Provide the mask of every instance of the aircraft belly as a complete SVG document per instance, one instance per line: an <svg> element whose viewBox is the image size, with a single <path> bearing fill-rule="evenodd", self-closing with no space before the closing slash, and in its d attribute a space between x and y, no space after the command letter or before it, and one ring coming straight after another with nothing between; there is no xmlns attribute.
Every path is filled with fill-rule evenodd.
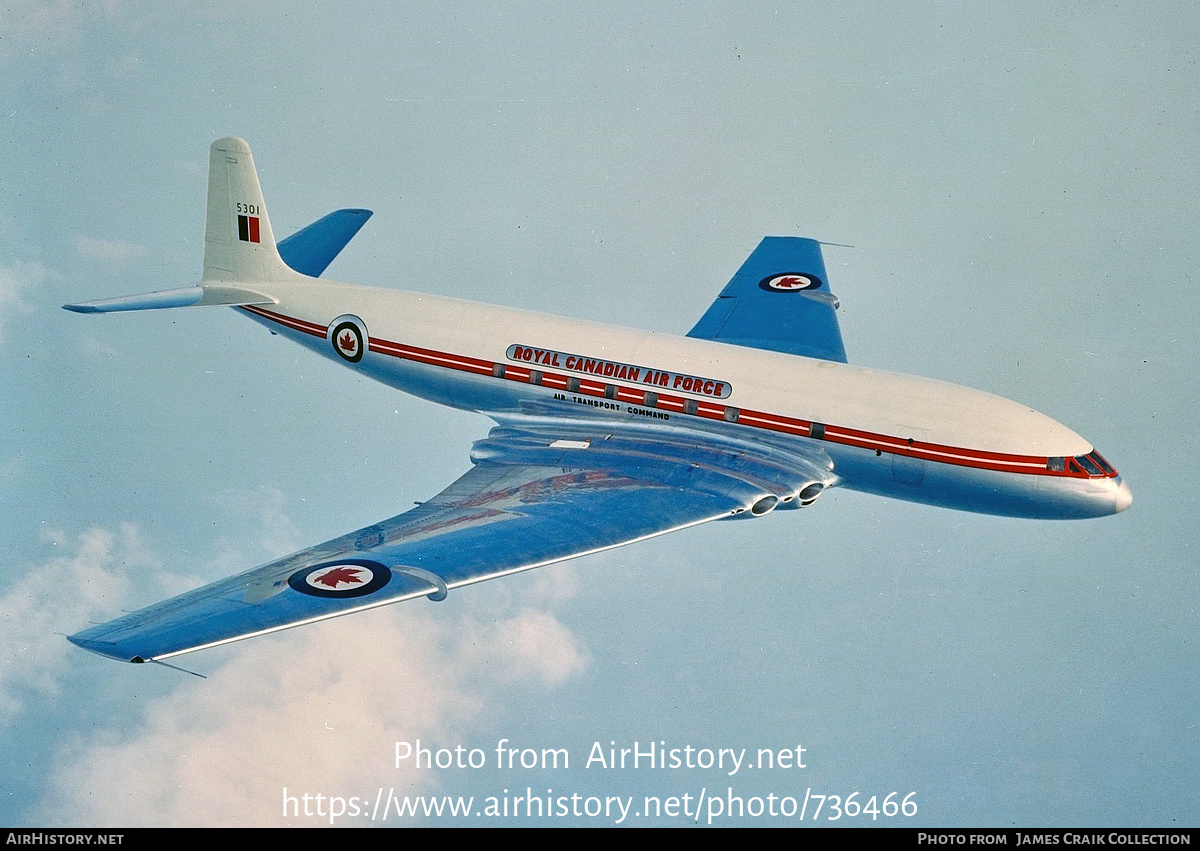
<svg viewBox="0 0 1200 851"><path fill-rule="evenodd" d="M1037 482L1045 477L927 461L921 464L918 471L899 455L882 454L856 447L831 446L828 450L841 486L854 490L897 499L976 512L1018 517L1041 518L1060 516L1058 507L1047 503L1037 489ZM905 472L897 475L897 464Z"/></svg>

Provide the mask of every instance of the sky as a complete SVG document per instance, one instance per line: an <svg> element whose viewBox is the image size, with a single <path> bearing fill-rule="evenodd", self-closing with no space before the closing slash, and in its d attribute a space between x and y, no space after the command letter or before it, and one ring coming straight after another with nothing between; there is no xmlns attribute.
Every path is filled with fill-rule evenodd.
<svg viewBox="0 0 1200 851"><path fill-rule="evenodd" d="M1200 195L1200 14L1191 3L520 3L360 4L16 1L0 14L0 516L0 824L15 826L807 825L1196 827L1200 822L1195 495L1188 461L1197 444L1197 199ZM850 362L953 381L1024 402L1085 435L1122 473L1135 494L1130 511L1102 520L1051 522L985 517L831 489L810 508L737 523L716 523L452 593L182 657L203 679L156 665L124 665L75 649L64 634L398 513L457 479L490 422L374 385L220 307L86 317L60 310L62 303L191 285L200 275L208 144L230 134L251 142L275 231L280 237L341 206L376 212L325 277L447 295L671 333L686 333L763 235L801 235L854 247L824 250ZM654 746L680 757L678 766L620 764L620 752ZM471 798L472 816L396 811Z"/></svg>

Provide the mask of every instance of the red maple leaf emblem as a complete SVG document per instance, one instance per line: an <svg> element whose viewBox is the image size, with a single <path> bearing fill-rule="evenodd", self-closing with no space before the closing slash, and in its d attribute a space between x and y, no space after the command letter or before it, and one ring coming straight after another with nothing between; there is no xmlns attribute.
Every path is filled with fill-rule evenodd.
<svg viewBox="0 0 1200 851"><path fill-rule="evenodd" d="M801 288L808 285L808 280L799 276L786 276L775 279L772 283L773 287L784 289Z"/></svg>
<svg viewBox="0 0 1200 851"><path fill-rule="evenodd" d="M361 585L364 581L358 576L362 569L348 566L340 566L330 570L313 580L313 584L323 585L336 590L339 584Z"/></svg>
<svg viewBox="0 0 1200 851"><path fill-rule="evenodd" d="M347 330L338 340L340 348L349 353L351 353L357 349L357 342L354 336Z"/></svg>

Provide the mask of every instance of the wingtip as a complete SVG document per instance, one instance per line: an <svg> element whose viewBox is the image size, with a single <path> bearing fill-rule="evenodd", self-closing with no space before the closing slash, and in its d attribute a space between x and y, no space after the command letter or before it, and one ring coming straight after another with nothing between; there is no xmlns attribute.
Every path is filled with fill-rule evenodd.
<svg viewBox="0 0 1200 851"><path fill-rule="evenodd" d="M86 630L66 637L69 642L87 651L118 661L136 663L144 663L144 659L137 655L130 656L121 652L117 645L88 637L88 633L93 630Z"/></svg>

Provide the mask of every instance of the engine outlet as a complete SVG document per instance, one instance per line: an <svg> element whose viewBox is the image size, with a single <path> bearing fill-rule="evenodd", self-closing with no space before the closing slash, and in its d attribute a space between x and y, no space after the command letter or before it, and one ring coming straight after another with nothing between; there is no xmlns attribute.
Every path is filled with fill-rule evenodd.
<svg viewBox="0 0 1200 851"><path fill-rule="evenodd" d="M757 500L750 509L753 516L762 516L770 512L775 508L779 501L777 497L773 495L766 495Z"/></svg>
<svg viewBox="0 0 1200 851"><path fill-rule="evenodd" d="M812 504L823 492L826 486L823 482L814 482L807 485L798 492L797 499L801 506L807 506Z"/></svg>

